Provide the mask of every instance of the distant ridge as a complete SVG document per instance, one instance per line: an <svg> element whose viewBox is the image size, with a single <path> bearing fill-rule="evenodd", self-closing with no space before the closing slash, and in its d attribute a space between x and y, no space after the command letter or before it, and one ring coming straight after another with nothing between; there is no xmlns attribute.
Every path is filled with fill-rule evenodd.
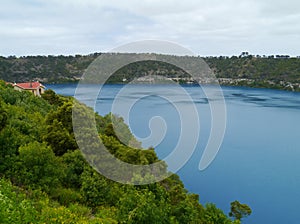
<svg viewBox="0 0 300 224"><path fill-rule="evenodd" d="M276 88L292 90L299 90L300 76L300 57L291 57L287 55L255 56L244 51L240 56L235 56L229 57L225 56L213 57L205 57L203 58L214 72L222 85L238 85L258 87ZM31 56L17 57L13 56L5 57L0 57L0 79L10 82L19 82L38 81L46 83L56 83L75 82L79 80L86 69L101 53L93 53L95 54L68 56ZM159 62L145 61L146 62L135 63L128 65L117 72L108 82L111 83L126 83L141 76L154 75L165 75L179 79L183 83L187 82L183 78L188 76L185 72L178 68L171 65Z"/></svg>

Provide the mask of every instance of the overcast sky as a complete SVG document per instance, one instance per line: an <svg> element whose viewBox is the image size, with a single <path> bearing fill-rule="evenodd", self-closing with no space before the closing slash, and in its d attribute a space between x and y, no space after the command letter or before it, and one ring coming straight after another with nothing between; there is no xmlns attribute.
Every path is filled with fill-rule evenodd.
<svg viewBox="0 0 300 224"><path fill-rule="evenodd" d="M253 54L279 54L300 55L300 0L294 0L169 0L10 0L0 2L0 55L33 55L84 54L96 52L105 52L120 45L135 41L149 39L172 41L188 48L199 55L238 55L243 51L247 51Z"/></svg>

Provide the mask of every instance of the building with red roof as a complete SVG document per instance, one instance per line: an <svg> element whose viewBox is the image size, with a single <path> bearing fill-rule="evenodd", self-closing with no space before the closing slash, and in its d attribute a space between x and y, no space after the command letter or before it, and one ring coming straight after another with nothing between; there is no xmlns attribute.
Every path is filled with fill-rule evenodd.
<svg viewBox="0 0 300 224"><path fill-rule="evenodd" d="M31 92L36 96L41 96L41 94L43 94L45 90L45 88L41 83L37 82L28 82L26 83L14 83L13 85L15 90L22 91L27 91Z"/></svg>

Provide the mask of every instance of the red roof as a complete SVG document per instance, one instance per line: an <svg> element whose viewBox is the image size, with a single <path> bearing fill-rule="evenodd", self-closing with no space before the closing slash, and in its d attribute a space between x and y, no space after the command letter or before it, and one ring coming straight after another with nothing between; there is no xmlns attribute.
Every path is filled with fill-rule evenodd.
<svg viewBox="0 0 300 224"><path fill-rule="evenodd" d="M36 89L40 87L44 88L44 87L41 83L37 82L30 82L26 83L18 83L14 84L14 85L19 87L23 89Z"/></svg>

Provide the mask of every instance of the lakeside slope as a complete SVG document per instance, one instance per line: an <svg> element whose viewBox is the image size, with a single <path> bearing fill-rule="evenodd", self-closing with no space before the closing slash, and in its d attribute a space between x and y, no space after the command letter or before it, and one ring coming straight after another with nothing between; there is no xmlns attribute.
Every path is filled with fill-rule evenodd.
<svg viewBox="0 0 300 224"><path fill-rule="evenodd" d="M273 88L300 91L300 57L292 58L288 56L258 56L244 54L244 55L228 57L227 56L211 57L203 57L204 61L207 63L218 79L221 85ZM84 72L87 68L101 53L93 53L95 54L68 56L34 56L16 57L12 56L8 57L0 57L0 79L11 82L19 82L38 81L46 83L57 83L74 82L79 81ZM181 83L186 83L191 81L188 74L181 69L172 65L156 61L144 61L139 63L133 63L124 67L115 73L108 81L110 83L127 83L142 76L155 75L162 75ZM190 56L190 61L194 58Z"/></svg>

